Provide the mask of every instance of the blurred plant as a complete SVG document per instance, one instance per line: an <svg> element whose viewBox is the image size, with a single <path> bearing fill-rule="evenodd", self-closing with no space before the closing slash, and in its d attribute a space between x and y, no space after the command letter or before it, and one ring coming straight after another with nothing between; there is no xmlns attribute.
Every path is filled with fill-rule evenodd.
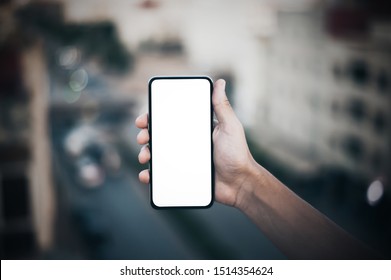
<svg viewBox="0 0 391 280"><path fill-rule="evenodd" d="M143 41L140 45L140 49L144 51L145 52L157 52L162 53L166 55L175 54L180 54L184 53L184 47L180 39L175 37L168 37L161 41L158 41L154 39L150 39Z"/></svg>
<svg viewBox="0 0 391 280"><path fill-rule="evenodd" d="M102 65L105 70L119 74L130 70L133 66L134 58L120 41L117 33L116 28L112 22L83 23L83 24L64 22L62 11L62 6L57 3L31 3L19 9L16 13L16 17L25 36L26 42L30 42L37 37L42 37L46 43L60 47L68 47L75 46L80 50L85 58L96 58Z"/></svg>

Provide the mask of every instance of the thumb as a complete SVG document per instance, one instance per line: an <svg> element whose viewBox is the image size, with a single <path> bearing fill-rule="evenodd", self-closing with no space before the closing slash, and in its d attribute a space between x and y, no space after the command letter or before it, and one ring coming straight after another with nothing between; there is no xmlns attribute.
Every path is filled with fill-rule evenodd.
<svg viewBox="0 0 391 280"><path fill-rule="evenodd" d="M225 88L226 82L222 79L218 79L214 84L214 88L212 97L212 101L215 113L217 118L220 123L228 123L232 121L235 117L235 114L226 95Z"/></svg>

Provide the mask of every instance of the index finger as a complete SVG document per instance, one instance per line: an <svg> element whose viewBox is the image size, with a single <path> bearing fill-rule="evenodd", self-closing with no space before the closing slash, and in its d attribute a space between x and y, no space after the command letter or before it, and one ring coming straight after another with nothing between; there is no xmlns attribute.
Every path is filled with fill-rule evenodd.
<svg viewBox="0 0 391 280"><path fill-rule="evenodd" d="M137 127L141 129L149 127L148 126L148 113L145 113L136 118L135 123Z"/></svg>

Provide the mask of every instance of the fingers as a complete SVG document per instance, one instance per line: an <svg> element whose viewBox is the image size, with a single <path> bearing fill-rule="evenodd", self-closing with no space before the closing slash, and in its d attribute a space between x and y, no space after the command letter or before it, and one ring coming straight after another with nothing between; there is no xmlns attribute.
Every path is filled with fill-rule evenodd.
<svg viewBox="0 0 391 280"><path fill-rule="evenodd" d="M219 123L228 123L232 121L235 117L235 114L230 104L225 92L225 88L226 82L222 79L218 79L214 84L214 88L212 97L212 101L215 113Z"/></svg>
<svg viewBox="0 0 391 280"><path fill-rule="evenodd" d="M148 115L146 112L135 119L135 125L142 130L138 133L137 137L137 141L140 145L144 145L148 143L149 139L148 124ZM140 151L139 156L138 154L138 159L141 164L145 164L149 161L151 156L150 153L148 146L143 146ZM141 183L148 184L150 179L149 170L147 169L142 171L139 174L139 179Z"/></svg>
<svg viewBox="0 0 391 280"><path fill-rule="evenodd" d="M147 163L150 159L150 152L148 146L145 146L141 148L138 158L140 163L143 164ZM141 183L148 184L150 179L149 171L147 168L139 173L139 180Z"/></svg>
<svg viewBox="0 0 391 280"><path fill-rule="evenodd" d="M137 140L138 144L143 145L147 144L149 140L149 134L148 129L145 128L143 129L139 132L137 136Z"/></svg>
<svg viewBox="0 0 391 280"><path fill-rule="evenodd" d="M138 157L139 162L142 164L146 164L150 159L150 151L148 147L149 146L143 146L140 151Z"/></svg>
<svg viewBox="0 0 391 280"><path fill-rule="evenodd" d="M138 128L143 129L148 127L148 113L145 113L136 118L135 123Z"/></svg>
<svg viewBox="0 0 391 280"><path fill-rule="evenodd" d="M144 145L148 143L149 139L149 135L147 127L148 127L148 115L149 114L145 113L136 118L135 123L138 128L143 129L138 133L137 137L137 141L140 145Z"/></svg>
<svg viewBox="0 0 391 280"><path fill-rule="evenodd" d="M150 179L150 177L149 170L148 169L141 171L139 174L139 179L141 183L148 184Z"/></svg>

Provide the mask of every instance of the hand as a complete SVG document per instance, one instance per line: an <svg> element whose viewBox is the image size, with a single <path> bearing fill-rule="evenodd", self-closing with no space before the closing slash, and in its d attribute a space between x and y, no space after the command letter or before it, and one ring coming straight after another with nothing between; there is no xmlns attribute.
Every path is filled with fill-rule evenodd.
<svg viewBox="0 0 391 280"><path fill-rule="evenodd" d="M265 169L256 163L249 151L242 125L232 109L225 93L225 80L218 80L215 84L212 99L214 109L218 122L213 131L215 178L215 198L219 202L236 207L246 214L277 247L287 256L294 259L358 259L379 258L376 255L295 194ZM147 128L148 120L148 115L144 114L136 119L136 124L141 130L137 137L138 144L146 145L150 139ZM139 153L139 161L143 164L150 160L150 152L148 147L144 146ZM140 182L149 183L149 170L143 170L139 175Z"/></svg>
<svg viewBox="0 0 391 280"><path fill-rule="evenodd" d="M243 191L247 179L250 175L255 165L257 165L249 151L246 140L243 127L234 112L227 98L225 91L225 81L221 79L215 82L212 98L213 107L218 121L213 132L214 154L215 176L215 195L216 201L233 206L238 206L243 195L239 193ZM147 144L149 140L148 125L148 114L143 114L136 119L135 123L137 127L141 129L136 139L140 145L144 145L141 149L138 158L141 164L147 163L150 159L150 152ZM139 173L139 178L142 183L149 183L149 170L144 170Z"/></svg>

